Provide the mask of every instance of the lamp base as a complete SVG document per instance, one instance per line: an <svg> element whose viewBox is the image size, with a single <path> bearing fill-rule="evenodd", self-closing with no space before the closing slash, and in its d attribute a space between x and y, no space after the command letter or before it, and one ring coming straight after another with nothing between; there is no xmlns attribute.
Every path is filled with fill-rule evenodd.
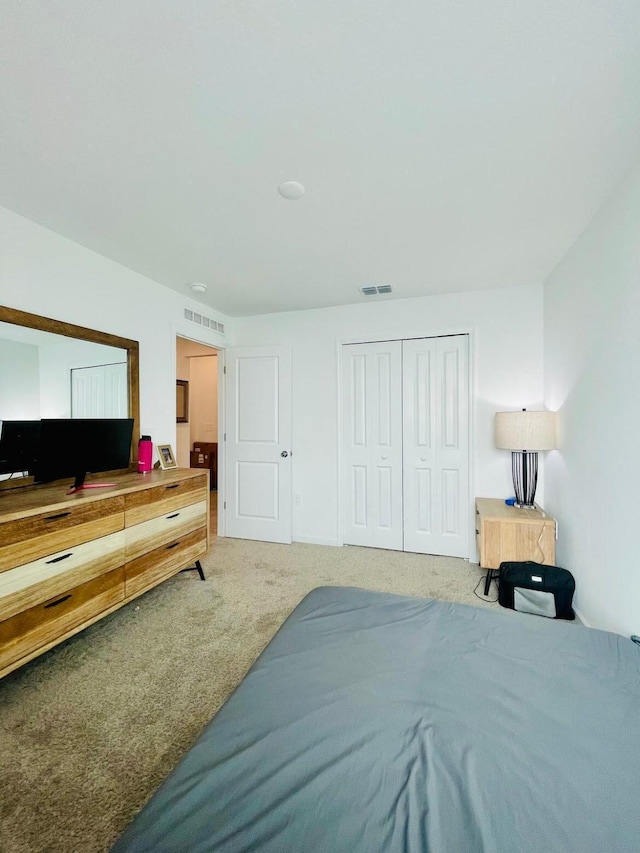
<svg viewBox="0 0 640 853"><path fill-rule="evenodd" d="M537 484L538 462L538 451L512 451L512 470L513 482L516 500L515 507L531 509L535 507L534 501Z"/></svg>

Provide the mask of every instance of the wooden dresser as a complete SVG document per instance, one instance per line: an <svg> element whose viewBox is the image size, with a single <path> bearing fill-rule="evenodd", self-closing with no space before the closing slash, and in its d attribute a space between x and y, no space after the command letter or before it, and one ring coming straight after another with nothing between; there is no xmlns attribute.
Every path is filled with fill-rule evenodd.
<svg viewBox="0 0 640 853"><path fill-rule="evenodd" d="M66 494L68 486L57 484L0 492L0 678L192 564L209 549L209 490L207 470L178 469L165 471L156 470L143 474L132 472L108 477L115 487L87 490L71 495Z"/></svg>

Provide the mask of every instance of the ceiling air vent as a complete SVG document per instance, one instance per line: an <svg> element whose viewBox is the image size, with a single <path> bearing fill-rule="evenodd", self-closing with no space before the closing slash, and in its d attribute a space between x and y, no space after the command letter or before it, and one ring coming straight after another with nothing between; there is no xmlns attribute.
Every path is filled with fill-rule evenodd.
<svg viewBox="0 0 640 853"><path fill-rule="evenodd" d="M365 286L358 288L362 295L369 297L370 296L392 293L394 289L392 285L383 285L379 286Z"/></svg>
<svg viewBox="0 0 640 853"><path fill-rule="evenodd" d="M224 324L202 314L186 308L184 310L184 315L185 319L209 329L224 334L225 330Z"/></svg>

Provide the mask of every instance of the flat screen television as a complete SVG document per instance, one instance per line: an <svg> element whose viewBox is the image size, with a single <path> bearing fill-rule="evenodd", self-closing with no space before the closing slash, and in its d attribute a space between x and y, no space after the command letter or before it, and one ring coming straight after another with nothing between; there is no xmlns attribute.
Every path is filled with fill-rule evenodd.
<svg viewBox="0 0 640 853"><path fill-rule="evenodd" d="M0 474L32 473L39 444L40 420L3 420L0 432Z"/></svg>
<svg viewBox="0 0 640 853"><path fill-rule="evenodd" d="M85 483L85 475L128 468L130 463L131 446L133 429L133 419L41 419L38 451L33 473L35 481L41 483L74 477L73 492L82 488L94 488L112 484L100 483Z"/></svg>

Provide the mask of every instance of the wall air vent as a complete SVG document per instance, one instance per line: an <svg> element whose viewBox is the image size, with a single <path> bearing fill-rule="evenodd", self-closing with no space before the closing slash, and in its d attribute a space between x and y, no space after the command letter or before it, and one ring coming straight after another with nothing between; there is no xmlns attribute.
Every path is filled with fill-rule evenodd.
<svg viewBox="0 0 640 853"><path fill-rule="evenodd" d="M184 318L189 321L222 334L224 334L225 330L224 324L202 314L187 308L184 309Z"/></svg>
<svg viewBox="0 0 640 853"><path fill-rule="evenodd" d="M367 297L372 296L392 293L394 290L393 285L383 285L379 286L365 286L358 288L362 295L367 296Z"/></svg>

